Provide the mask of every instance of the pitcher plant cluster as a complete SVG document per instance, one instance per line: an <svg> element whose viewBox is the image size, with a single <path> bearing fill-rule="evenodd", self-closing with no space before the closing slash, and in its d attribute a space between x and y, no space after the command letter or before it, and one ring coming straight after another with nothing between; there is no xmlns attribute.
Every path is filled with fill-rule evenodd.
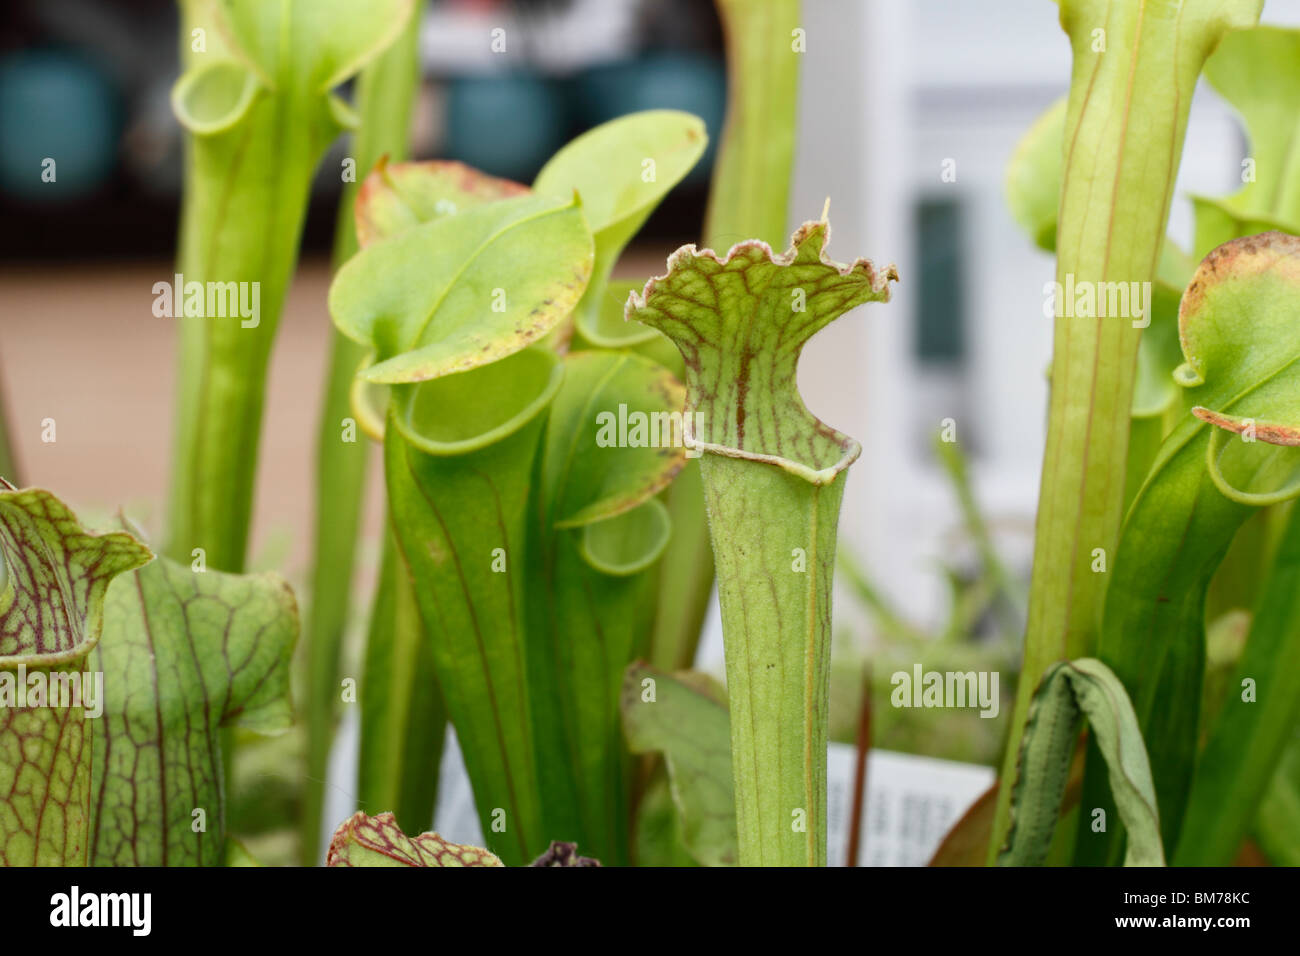
<svg viewBox="0 0 1300 956"><path fill-rule="evenodd" d="M888 322L894 267L830 259L830 209L787 234L799 64L807 43L797 0L717 0L727 39L729 100L700 240L676 250L656 277L614 278L622 254L661 201L702 159L710 138L700 118L668 109L632 113L591 129L556 152L530 185L504 180L451 160L407 161L422 3L410 0L267 5L256 0L181 0L184 69L171 100L188 140L176 273L153 287L153 313L179 326L175 451L166 532L155 546L127 517L83 523L54 492L21 485L0 429L0 636L0 861L7 865L254 865L258 809L232 795L248 767L297 760L294 792L260 796L290 806L300 863L345 866L827 865L827 750L832 731L832 582L859 598L910 660L877 705L925 708L938 661L987 612L1025 637L1000 779L946 838L935 864L1229 864L1248 847L1279 863L1297 861L1300 789L1300 513L1300 324L1300 31L1257 26L1263 0L1185 0L1160 4L1059 0L1074 59L1070 93L1026 132L1007 169L1008 204L1030 239L1057 259L1042 311L1054 327L1047 437L1028 596L999 559L967 478L954 419L934 423L938 450L986 572L977 594L955 588L951 626L935 641L900 619L836 540L849 467L872 469L875 455L807 409L795 381L804 344L834 320ZM248 540L269 365L313 181L329 147L351 135L328 301L319 305L331 352L320 414L312 568L299 599L278 573L249 571ZM1201 74L1242 117L1250 142L1238 193L1194 198L1195 245L1183 250L1165 235L1191 102ZM448 727L459 744L485 845L458 845L431 831ZM371 449L381 456L386 523L370 607L354 606L364 483ZM360 729L352 817L324 819L336 726L349 708ZM725 641L726 685L692 668L715 585ZM977 725L1000 714L999 674L982 672L954 719ZM355 661L345 637L359 619L363 638Z"/></svg>

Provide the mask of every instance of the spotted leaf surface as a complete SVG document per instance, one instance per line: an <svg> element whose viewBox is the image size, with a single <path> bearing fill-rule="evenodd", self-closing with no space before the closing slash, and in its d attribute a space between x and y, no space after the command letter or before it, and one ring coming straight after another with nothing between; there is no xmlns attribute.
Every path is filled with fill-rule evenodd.
<svg viewBox="0 0 1300 956"><path fill-rule="evenodd" d="M287 584L276 574L239 575L193 569L162 558L129 577L120 578L107 592L104 638L90 659L90 667L104 673L104 714L95 724L91 858L94 865L221 865L223 851L225 809L218 728L237 725L263 732L283 731L290 725L289 664L298 629L297 604Z"/></svg>
<svg viewBox="0 0 1300 956"><path fill-rule="evenodd" d="M337 828L328 850L327 867L465 867L469 866L500 867L504 865L499 858L482 848L452 843L432 832L409 837L400 830L392 813L382 813L373 817L359 811Z"/></svg>
<svg viewBox="0 0 1300 956"><path fill-rule="evenodd" d="M630 296L625 317L660 330L676 343L686 363L690 435L709 452L770 462L815 483L828 483L857 457L861 449L854 440L822 423L808 411L797 391L796 370L803 345L830 322L860 304L889 300L889 282L898 279L892 266L880 271L864 258L844 266L823 255L831 233L827 221L805 223L794 235L789 251L776 256L765 242L751 240L735 245L725 257L687 245L670 256L667 275L649 280L642 294Z"/></svg>
<svg viewBox="0 0 1300 956"><path fill-rule="evenodd" d="M414 226L488 202L527 195L530 190L521 184L485 174L457 161L432 161L389 164L382 160L361 184L355 208L357 238L362 248Z"/></svg>
<svg viewBox="0 0 1300 956"><path fill-rule="evenodd" d="M377 360L360 374L374 383L413 383L474 369L517 352L550 331L580 300L591 274L593 250L591 235L577 201L528 196L490 203L416 225L362 251L341 268L330 290L329 307L335 324L346 336L373 349Z"/></svg>
<svg viewBox="0 0 1300 956"><path fill-rule="evenodd" d="M82 695L86 656L99 641L103 625L105 594L112 579L151 560L151 551L127 533L94 534L86 530L67 506L49 492L37 489L18 490L0 480L0 863L7 865L84 865L87 861L91 773L91 732L84 711L94 703ZM77 681L76 696L70 696L72 679Z"/></svg>

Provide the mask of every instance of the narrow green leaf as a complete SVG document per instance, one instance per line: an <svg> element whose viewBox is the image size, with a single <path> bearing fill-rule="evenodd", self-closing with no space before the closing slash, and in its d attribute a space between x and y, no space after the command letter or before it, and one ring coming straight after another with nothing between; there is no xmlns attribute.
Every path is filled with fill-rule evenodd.
<svg viewBox="0 0 1300 956"><path fill-rule="evenodd" d="M163 558L129 576L117 579L107 593L103 640L89 658L88 666L103 673L106 690L103 717L95 722L91 864L123 866L221 865L225 857L226 804L219 727L238 726L269 734L287 730L293 721L289 695L290 660L299 629L296 599L283 579L273 574L240 575L196 570Z"/></svg>
<svg viewBox="0 0 1300 956"><path fill-rule="evenodd" d="M724 249L745 239L758 239L775 246L786 239L791 178L796 142L799 63L807 48L798 0L770 0L761 4L740 0L718 0L716 5L724 30L728 71L728 109L710 190L703 239L711 248Z"/></svg>
<svg viewBox="0 0 1300 956"><path fill-rule="evenodd" d="M1159 814L1147 754L1134 711L1123 685L1102 662L1092 659L1058 663L1049 668L1035 692L1019 749L1016 780L1012 790L1011 821L1006 843L998 858L999 865L1038 866L1045 862L1056 830L1075 746L1080 716L1085 718L1109 770L1110 787L1129 836L1125 866L1163 866L1165 861L1161 842Z"/></svg>
<svg viewBox="0 0 1300 956"><path fill-rule="evenodd" d="M17 489L0 478L0 865L86 865L90 857L92 745L94 711L103 705L104 684L86 663L104 631L105 599L111 580L150 561L151 551L123 531L99 535L87 531L65 504L44 489Z"/></svg>
<svg viewBox="0 0 1300 956"><path fill-rule="evenodd" d="M1172 375L1183 360L1179 337L1178 311L1182 293L1191 277L1193 269L1173 244L1167 241L1162 253L1161 270L1151 288L1152 292L1148 307L1150 324L1143 332L1137 355L1123 506L1127 510L1148 476L1162 442L1182 415L1180 391Z"/></svg>
<svg viewBox="0 0 1300 956"><path fill-rule="evenodd" d="M308 672L306 706L308 744L300 835L300 862L314 866L319 859L326 774L338 699L338 667L353 587L356 544L361 517L363 485L372 447L358 436L350 408L353 379L367 352L363 347L330 328L330 354L317 439L315 520L310 602L305 633ZM425 3L418 0L399 38L361 72L356 85L357 110L361 123L351 142L350 157L355 163L352 180L344 183L336 227L333 259L336 269L358 249L355 204L361 185L355 181L383 157L403 158L407 153L413 103L419 79L418 35Z"/></svg>
<svg viewBox="0 0 1300 956"><path fill-rule="evenodd" d="M669 517L670 537L660 565L658 594L655 600L655 616L648 657L655 666L674 670L687 669L694 664L714 581L714 563L709 537L701 466L698 459L690 459L663 495Z"/></svg>
<svg viewBox="0 0 1300 956"><path fill-rule="evenodd" d="M623 727L630 750L636 754L662 753L669 777L672 799L678 813L684 846L701 864L714 866L733 865L738 861L736 818L730 754L731 731L724 691L697 673L668 674L640 661L627 667L621 698Z"/></svg>
<svg viewBox="0 0 1300 956"><path fill-rule="evenodd" d="M1176 418L1177 390L1171 374L1182 360L1177 334L1177 313L1180 298L1195 266L1171 241L1162 246L1159 264L1144 317L1150 324L1140 338L1134 382L1124 503L1125 510L1145 479L1160 444ZM1023 136L1007 166L1007 202L1013 216L1034 242L1045 251L1055 251L1067 102L1064 97L1053 104Z"/></svg>
<svg viewBox="0 0 1300 956"><path fill-rule="evenodd" d="M1022 673L1009 738L1018 741L1033 689L1051 662L1091 655L1096 647L1097 613L1111 575L1094 572L1095 549L1114 553L1123 513L1137 352L1144 318L1131 314L1101 316L1095 304L1103 283L1143 283L1155 280L1192 97L1204 61L1228 31L1256 23L1263 0L1184 0L1180 2L1117 4L1104 0L1060 0L1060 23L1072 42L1073 68L1066 116L1056 281L1061 288L1091 288L1095 307L1066 310L1065 296L1057 294L1062 313L1055 320L1049 418L1036 528L1036 542ZM1007 829L1010 789L1002 787L991 859ZM1010 781L1017 749L1013 742L1006 755L1001 779Z"/></svg>
<svg viewBox="0 0 1300 956"><path fill-rule="evenodd" d="M936 455L949 478L968 532L979 554L984 571L1003 600L996 603L1003 609L1005 625L1010 633L1022 627L1025 596L1022 583L1014 579L1004 564L994 545L983 515L980 510L969 477L966 458L957 442L942 441L942 435L936 434L933 445Z"/></svg>
<svg viewBox="0 0 1300 956"><path fill-rule="evenodd" d="M1260 847L1276 866L1300 866L1300 738L1293 738L1286 750L1281 764L1277 769L1262 801L1253 830Z"/></svg>
<svg viewBox="0 0 1300 956"><path fill-rule="evenodd" d="M1300 708L1300 510L1293 510L1283 542L1270 571L1254 615L1245 649L1221 703L1222 709L1198 761L1187 805L1186 816L1173 858L1175 865L1211 866L1230 865L1248 832L1288 743L1293 739Z"/></svg>
<svg viewBox="0 0 1300 956"><path fill-rule="evenodd" d="M15 486L21 484L21 477L19 473L15 447L7 414L3 381L0 381L0 478Z"/></svg>
<svg viewBox="0 0 1300 956"><path fill-rule="evenodd" d="M230 837L226 842L226 848L225 867L254 868L264 865L238 840Z"/></svg>
<svg viewBox="0 0 1300 956"><path fill-rule="evenodd" d="M378 586L375 594L360 689L361 721L357 784L358 805L369 810L390 809L400 825L412 829L426 825L434 816L441 757L446 733L446 716L433 664L432 645L420 617L409 570L398 554L394 531L386 532Z"/></svg>
<svg viewBox="0 0 1300 956"><path fill-rule="evenodd" d="M795 232L789 252L775 258L766 243L750 241L735 245L725 259L687 245L672 255L667 276L652 279L628 304L627 316L665 332L680 348L687 368L687 439L700 451L711 538L717 565L732 711L732 758L736 783L740 864L824 865L826 858L826 731L830 636L830 592L843 473L861 452L856 441L817 420L804 405L795 384L798 357L806 341L841 314L862 303L887 300L894 269L878 272L865 259L844 267L824 257L829 227L824 221L807 223Z"/></svg>

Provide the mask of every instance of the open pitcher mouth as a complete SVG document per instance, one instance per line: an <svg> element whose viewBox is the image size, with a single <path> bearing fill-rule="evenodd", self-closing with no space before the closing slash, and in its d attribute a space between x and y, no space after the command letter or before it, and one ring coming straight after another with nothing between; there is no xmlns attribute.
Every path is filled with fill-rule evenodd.
<svg viewBox="0 0 1300 956"><path fill-rule="evenodd" d="M499 361L467 371L412 385L394 386L393 424L412 445L431 455L448 456L464 454L488 446L511 435L534 419L551 402L563 379L563 362L555 352L532 346Z"/></svg>

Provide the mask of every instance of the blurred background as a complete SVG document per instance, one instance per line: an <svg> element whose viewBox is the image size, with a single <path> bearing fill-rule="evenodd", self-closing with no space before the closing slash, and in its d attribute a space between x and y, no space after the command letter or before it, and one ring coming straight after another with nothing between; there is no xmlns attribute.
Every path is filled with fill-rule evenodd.
<svg viewBox="0 0 1300 956"><path fill-rule="evenodd" d="M1050 0L803 0L807 47L800 84L799 138L789 224L817 218L829 196L833 257L896 263L901 277L892 305L868 307L829 328L806 350L799 377L809 408L865 446L847 486L840 540L893 610L921 630L941 629L950 612L950 575L976 574L980 556L966 533L953 485L935 454L934 435L948 418L955 425L979 507L1013 575L1027 576L1044 431L1051 324L1043 315L1043 284L1052 279L1053 261L1025 239L1005 209L1002 173L1020 134L1069 85L1070 51ZM0 12L0 384L23 478L52 489L81 508L108 510L124 504L154 533L165 497L174 389L174 328L151 313L153 283L171 277L179 205L180 133L167 99L177 72L177 11L172 0L7 0ZM721 30L710 0L432 0L422 27L423 84L413 133L415 158L454 157L494 174L528 182L555 149L585 129L631 110L670 106L700 115L716 145L727 107ZM322 165L305 231L303 258L282 322L270 376L251 563L281 568L297 586L307 577L317 417L330 330L325 304L344 139ZM1194 102L1171 223L1175 239L1191 235L1186 192L1231 192L1246 147L1231 111L1203 83ZM725 248L734 237L700 236L713 151L657 211L617 271L632 278L661 273L666 255L687 241ZM860 644L878 637L879 619L851 594L836 597L836 628ZM1300 0L1267 0L1263 21L1300 26ZM380 516L374 479L364 563L373 572ZM704 646L704 664L720 670L721 644L715 623ZM57 183L42 182L41 162L58 156ZM489 33L507 27L507 50L493 54Z"/></svg>

